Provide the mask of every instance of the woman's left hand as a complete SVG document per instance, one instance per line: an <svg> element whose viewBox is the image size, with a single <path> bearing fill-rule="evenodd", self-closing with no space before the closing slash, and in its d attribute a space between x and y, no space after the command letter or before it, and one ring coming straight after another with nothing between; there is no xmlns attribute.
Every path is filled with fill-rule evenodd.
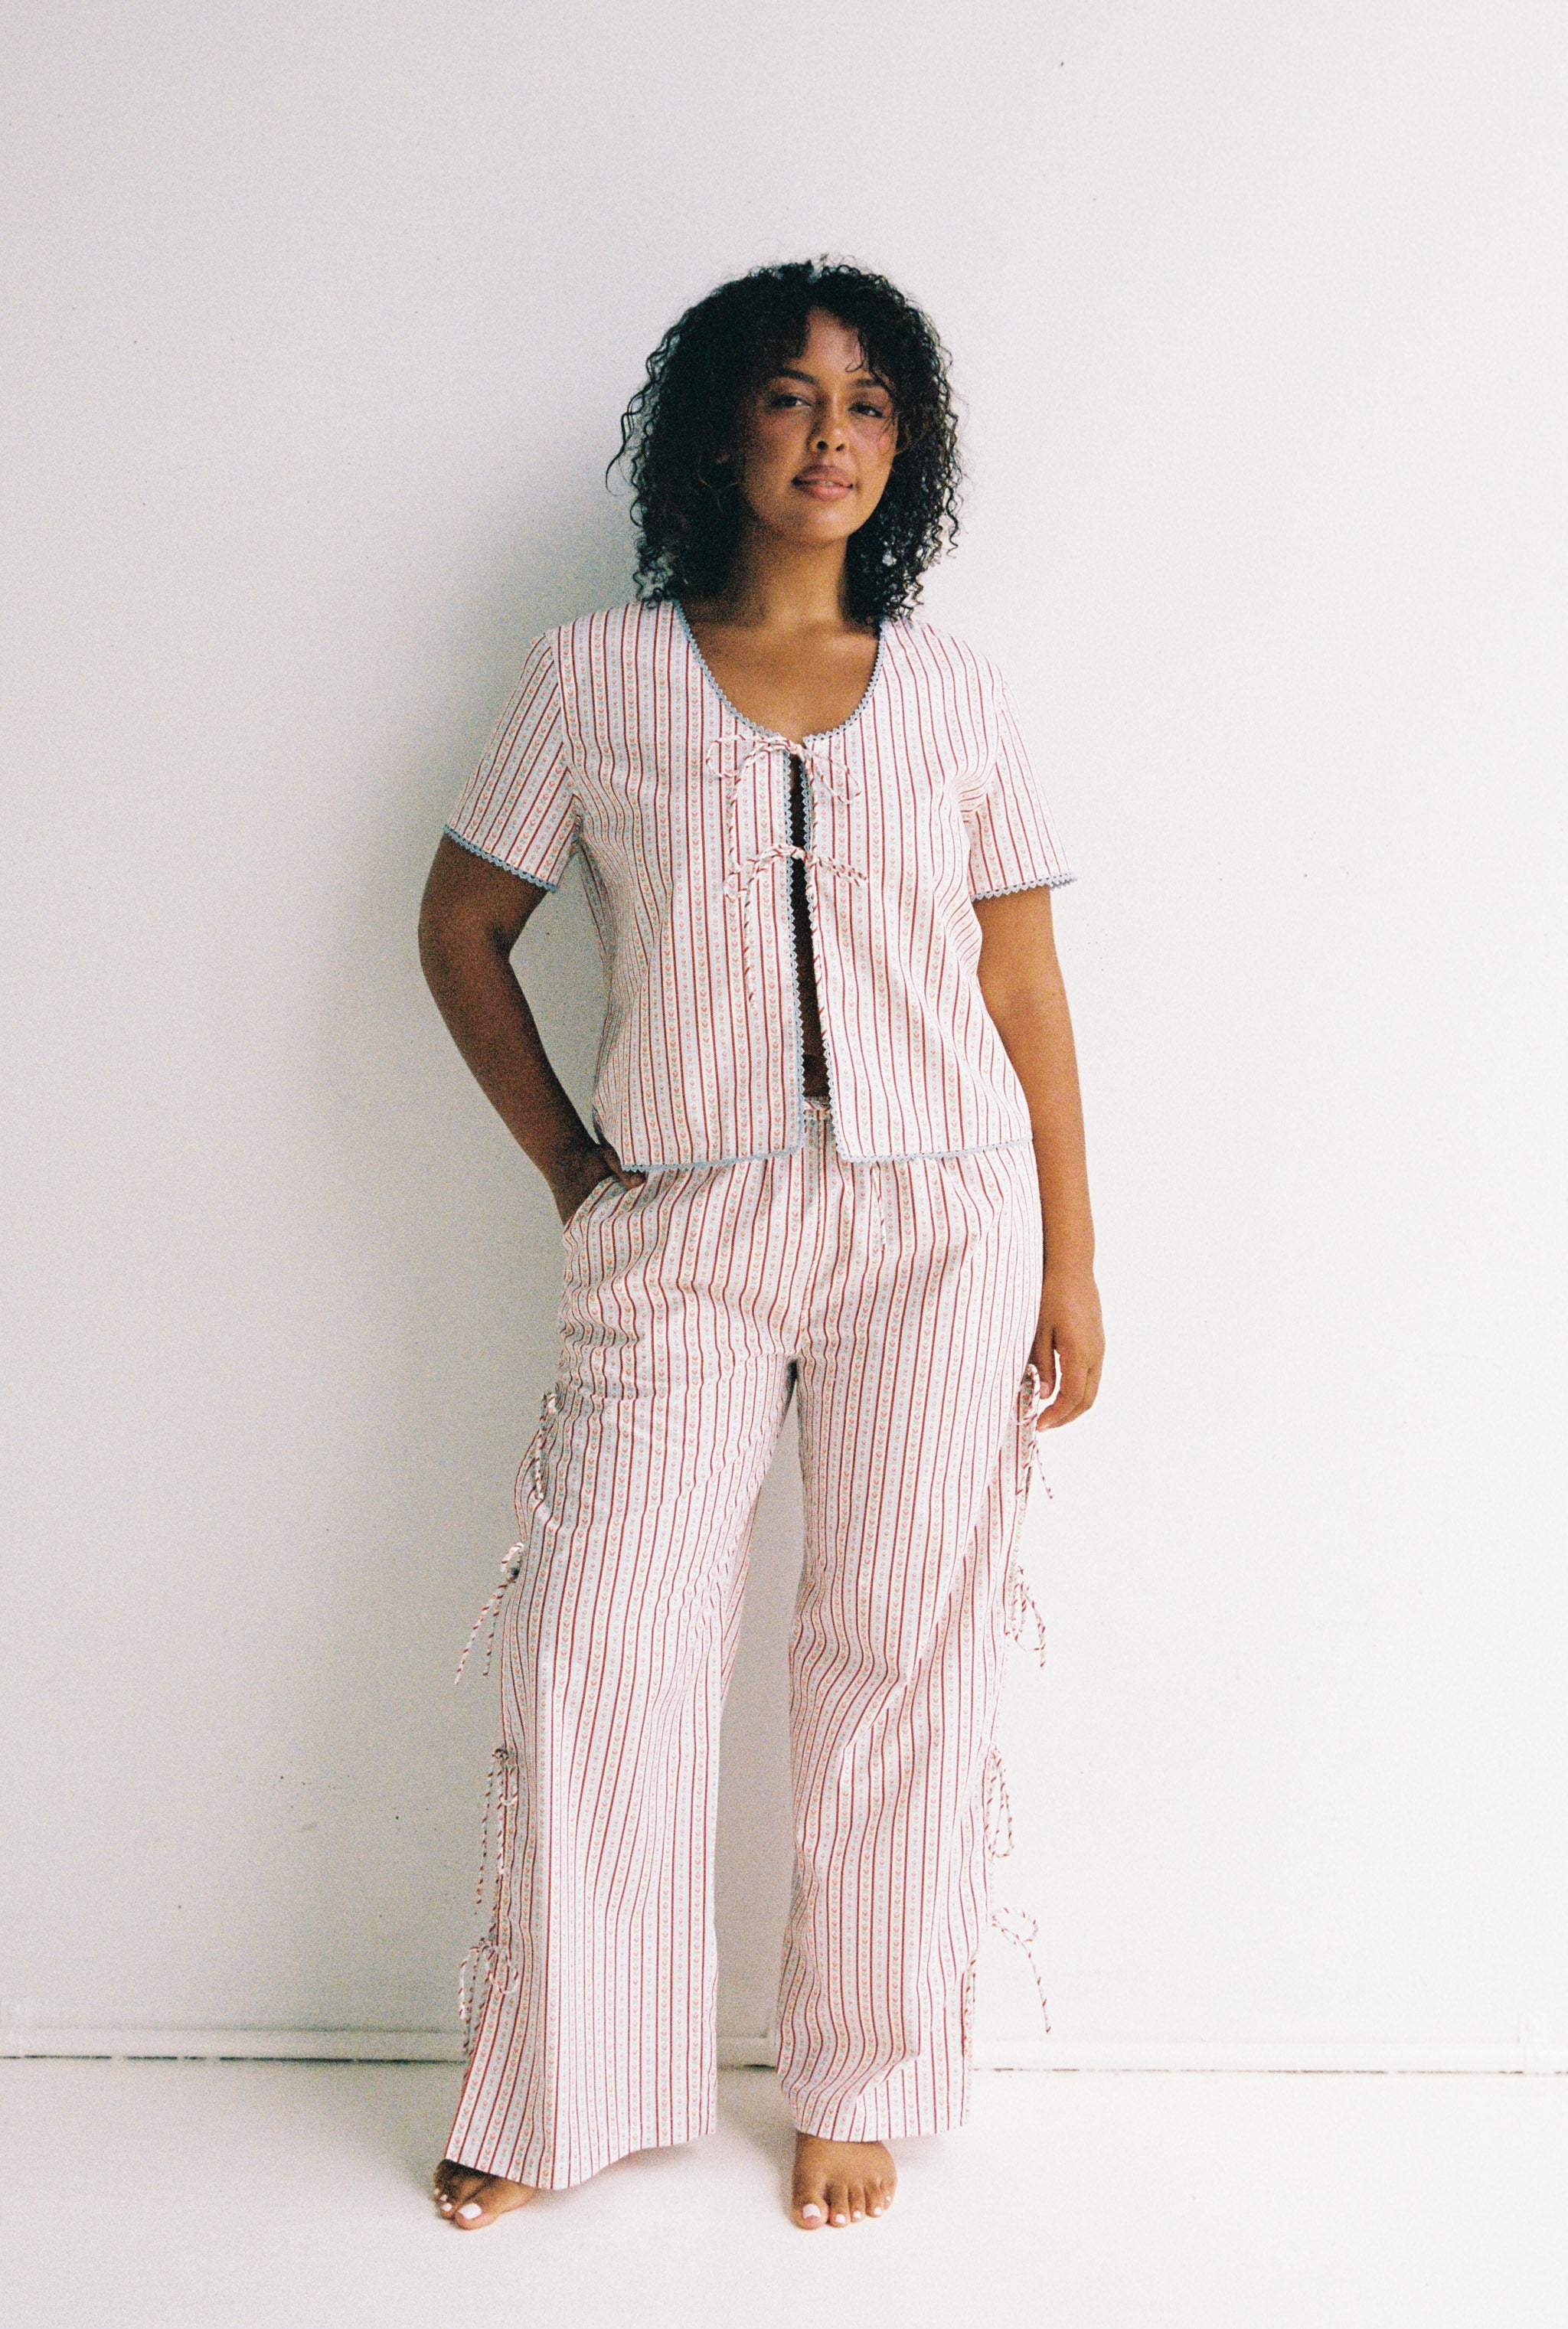
<svg viewBox="0 0 1568 2329"><path fill-rule="evenodd" d="M1092 1406L1099 1386L1105 1344L1099 1292L1091 1273L1086 1270L1053 1274L1048 1269L1044 1278L1037 1329L1030 1357L1048 1397L1060 1363L1060 1388L1054 1400L1038 1419L1038 1429L1058 1427L1075 1419Z"/></svg>

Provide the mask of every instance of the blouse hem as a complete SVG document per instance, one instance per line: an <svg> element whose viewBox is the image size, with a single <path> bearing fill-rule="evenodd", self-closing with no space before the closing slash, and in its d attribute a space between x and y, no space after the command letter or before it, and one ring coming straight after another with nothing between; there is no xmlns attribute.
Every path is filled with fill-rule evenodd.
<svg viewBox="0 0 1568 2329"><path fill-rule="evenodd" d="M940 1160L1032 1146L1032 1132L1006 1139L941 1149L852 1154L838 1142L835 1126L835 1143L842 1162L853 1165ZM774 1147L713 1157L687 1158L675 1162L656 1163L645 1158L620 1157L624 1171L647 1174L711 1169L796 1155L808 1145L804 1127L799 1137Z"/></svg>

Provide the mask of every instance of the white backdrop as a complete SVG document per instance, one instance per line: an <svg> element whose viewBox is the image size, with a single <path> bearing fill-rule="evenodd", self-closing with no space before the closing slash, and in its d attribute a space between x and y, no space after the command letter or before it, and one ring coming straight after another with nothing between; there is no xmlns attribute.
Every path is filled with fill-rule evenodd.
<svg viewBox="0 0 1568 2329"><path fill-rule="evenodd" d="M1056 1438L1028 1561L1051 1627L1045 1674L1015 1655L1003 1727L1019 1840L1003 1889L1039 1913L1057 2036L1043 2048L1026 1968L998 1936L984 1956L979 2037L996 2060L1508 2046L1568 2038L1561 1228L1563 26L1551 5L670 5L33 1L7 11L6 469L5 1231L7 1793L0 1992L14 2045L87 2031L433 2032L449 2042L470 1908L492 1686L450 1689L454 1659L509 1537L511 1477L551 1369L560 1242L549 1199L468 1080L418 977L414 911L438 830L538 627L628 594L625 505L600 480L646 351L684 304L757 259L832 250L887 270L928 306L956 354L975 481L965 538L927 601L1009 671L1081 881L1056 905L1082 1054L1110 1350L1100 1408ZM722 2017L733 2052L767 2027L788 1866L780 1647L797 1565L793 1483L770 1481L724 1750ZM584 1090L600 995L582 900L569 883L519 952L564 1071Z"/></svg>

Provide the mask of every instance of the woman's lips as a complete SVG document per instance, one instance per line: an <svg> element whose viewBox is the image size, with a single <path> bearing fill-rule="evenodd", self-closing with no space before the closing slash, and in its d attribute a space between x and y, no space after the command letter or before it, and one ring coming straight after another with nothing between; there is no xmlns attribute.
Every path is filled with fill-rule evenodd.
<svg viewBox="0 0 1568 2329"><path fill-rule="evenodd" d="M808 469L798 474L792 482L796 486L812 497L826 501L837 500L854 490L853 480L836 471Z"/></svg>

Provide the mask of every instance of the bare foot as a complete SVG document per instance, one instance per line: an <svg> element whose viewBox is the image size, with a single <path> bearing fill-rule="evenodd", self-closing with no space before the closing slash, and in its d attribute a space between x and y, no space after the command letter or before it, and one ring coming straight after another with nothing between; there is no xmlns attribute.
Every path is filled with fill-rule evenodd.
<svg viewBox="0 0 1568 2329"><path fill-rule="evenodd" d="M896 2171L888 2147L878 2142L840 2142L798 2132L792 2185L792 2213L798 2225L805 2229L841 2226L866 2216L880 2216L891 2203L896 2185Z"/></svg>
<svg viewBox="0 0 1568 2329"><path fill-rule="evenodd" d="M534 2188L468 2168L458 2163L444 2159L434 2173L433 2195L440 2214L457 2228L468 2230L483 2228L505 2213L522 2206L535 2195Z"/></svg>

